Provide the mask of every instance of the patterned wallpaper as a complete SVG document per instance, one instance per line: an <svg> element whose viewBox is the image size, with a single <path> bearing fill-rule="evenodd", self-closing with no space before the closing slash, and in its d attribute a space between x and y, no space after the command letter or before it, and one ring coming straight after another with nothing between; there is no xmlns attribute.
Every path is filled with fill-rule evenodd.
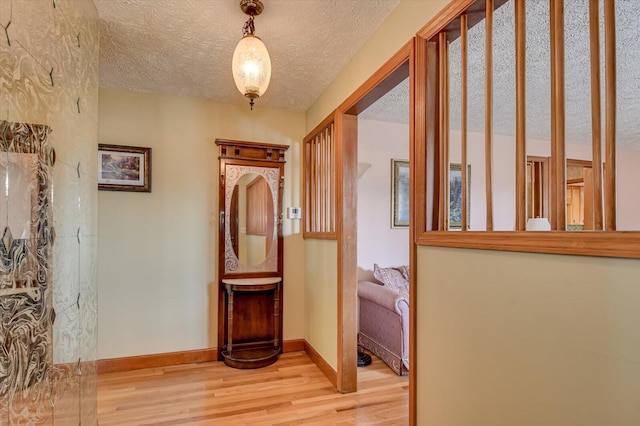
<svg viewBox="0 0 640 426"><path fill-rule="evenodd" d="M97 424L96 411L97 279L96 262L97 240L97 177L98 51L99 37L97 12L92 0L0 0L0 186L0 425L44 424Z"/></svg>

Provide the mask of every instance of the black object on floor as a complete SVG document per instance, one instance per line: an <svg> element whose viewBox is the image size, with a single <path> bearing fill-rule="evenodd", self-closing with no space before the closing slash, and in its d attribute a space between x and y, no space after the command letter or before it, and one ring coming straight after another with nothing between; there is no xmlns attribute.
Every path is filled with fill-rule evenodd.
<svg viewBox="0 0 640 426"><path fill-rule="evenodd" d="M365 353L365 352L359 350L357 356L357 366L360 367L366 366L370 364L371 364L372 360L370 355Z"/></svg>

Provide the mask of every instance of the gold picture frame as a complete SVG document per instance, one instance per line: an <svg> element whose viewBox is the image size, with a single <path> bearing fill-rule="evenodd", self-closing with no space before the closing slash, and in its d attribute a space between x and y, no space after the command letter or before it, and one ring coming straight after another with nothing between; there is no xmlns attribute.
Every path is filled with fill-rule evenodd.
<svg viewBox="0 0 640 426"><path fill-rule="evenodd" d="M98 151L98 190L121 191L144 192L151 192L151 148L115 145L99 144Z"/></svg>

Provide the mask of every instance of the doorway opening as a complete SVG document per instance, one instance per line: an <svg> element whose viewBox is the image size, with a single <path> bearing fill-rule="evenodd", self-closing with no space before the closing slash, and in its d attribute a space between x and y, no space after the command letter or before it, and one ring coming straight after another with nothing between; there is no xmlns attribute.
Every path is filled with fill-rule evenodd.
<svg viewBox="0 0 640 426"><path fill-rule="evenodd" d="M391 206L392 192L391 172L392 160L406 160L403 172L409 177L412 152L412 108L410 104L410 60L413 42L407 44L342 104L338 111L338 138L341 142L341 159L337 172L338 179L342 180L337 212L341 219L338 231L338 249L339 329L338 355L340 366L338 373L339 388L343 393L357 390L357 345L359 341L358 294L358 280L372 278L375 262L381 266L396 266L395 270L399 275L403 266L407 284L407 295L414 277L412 267L415 249L411 235L411 218L412 188L410 184L403 187L401 197L404 203L400 210L401 217L395 218L404 223L404 228L392 229L393 214ZM359 213L358 203L360 180L363 184L379 173L379 182L385 181L384 188L373 188L384 204L379 209L384 211L384 230L398 235L405 234L403 261L391 257L376 259L376 254L372 252L358 260L359 233L363 238L370 237L379 244L386 244L380 234L383 229L375 225L363 229L360 213L367 215L372 212L368 205L360 208L366 211ZM376 143L394 146L402 150L396 154L387 153L384 160L369 157L371 146L367 146L367 138L370 144L377 127L394 127L392 124L377 123L370 114L385 103L384 97L394 98L394 88L397 96L404 89L403 101L396 101L402 105L405 123L396 123L395 127L404 127L403 136L389 136L389 140ZM398 361L402 363L403 349L408 366L409 354L409 330L398 347ZM360 151L368 150L358 154L359 140L362 144ZM408 313L405 329L409 329ZM378 165L374 171L374 159ZM358 180L358 168L361 173Z"/></svg>

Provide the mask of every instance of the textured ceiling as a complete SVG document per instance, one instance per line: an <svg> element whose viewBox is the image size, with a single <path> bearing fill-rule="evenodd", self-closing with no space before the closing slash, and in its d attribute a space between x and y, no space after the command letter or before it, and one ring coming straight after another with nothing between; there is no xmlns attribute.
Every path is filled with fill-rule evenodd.
<svg viewBox="0 0 640 426"><path fill-rule="evenodd" d="M198 97L224 102L243 103L247 101L236 89L230 70L233 51L242 35L242 27L247 17L241 11L236 0L94 0L100 16L101 32L100 60L101 86L139 91ZM255 103L259 107L268 107L302 111L307 110L354 54L396 6L400 0L263 0L265 11L255 19L256 34L262 38L270 53L272 64L272 78L268 91Z"/></svg>
<svg viewBox="0 0 640 426"><path fill-rule="evenodd" d="M376 120L399 123L405 124L409 124L409 79L407 78L399 84L361 113L359 117Z"/></svg>
<svg viewBox="0 0 640 426"><path fill-rule="evenodd" d="M582 144L591 143L591 108L588 16L588 0L572 0L566 2L565 18L566 96L566 137L568 142ZM640 46L640 26L637 19L640 14L640 0L616 0L617 74L618 101L617 116L617 144L640 150ZM548 0L527 0L527 137L546 140L550 140L550 83L549 20ZM495 12L494 22L494 130L496 134L515 135L515 106L514 17L513 4L511 0ZM469 131L484 132L484 45L485 29L484 21L469 30L469 75L468 80L469 118ZM408 124L409 104L409 82L404 81L363 113L361 117ZM460 39L450 45L451 123L453 129L460 129ZM604 80L601 91L604 112ZM601 62L604 63L604 46L601 50ZM601 45L604 40L603 29L601 25ZM600 73L603 80L605 71L603 65Z"/></svg>
<svg viewBox="0 0 640 426"><path fill-rule="evenodd" d="M565 60L566 134L567 143L591 144L591 111L588 0L572 0L565 3ZM640 15L640 0L616 0L616 13L618 112L617 121L617 144L622 145L640 146L640 63L640 49L637 43L640 38L640 27L637 20ZM527 137L550 140L550 70L549 13L547 0L526 1L527 11L526 93L527 99ZM514 19L513 0L496 11L495 15L494 50L494 132L498 134L515 135L515 104ZM483 21L469 31L469 106L469 130L484 132L484 45L485 27ZM459 129L460 103L460 42L451 43L451 112L452 126ZM601 24L601 63L604 63L604 30ZM602 87L602 108L604 114L604 64L601 69Z"/></svg>

